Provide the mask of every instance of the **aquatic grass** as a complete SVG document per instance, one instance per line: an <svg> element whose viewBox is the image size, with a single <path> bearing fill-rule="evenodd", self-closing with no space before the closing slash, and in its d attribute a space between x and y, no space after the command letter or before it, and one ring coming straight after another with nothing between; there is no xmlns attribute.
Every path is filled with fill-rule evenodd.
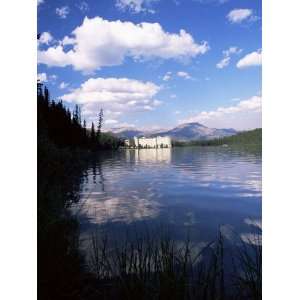
<svg viewBox="0 0 300 300"><path fill-rule="evenodd" d="M240 239L240 247L235 248L233 263L234 269L235 271L233 275L234 279L233 281L235 286L236 294L236 299L262 299L262 255L261 236L259 232L254 232L251 236L252 238L247 240L243 239Z"/></svg>
<svg viewBox="0 0 300 300"><path fill-rule="evenodd" d="M230 272L225 269L224 260L226 248L223 234L219 231L218 236L216 240L206 244L203 248L196 250L188 235L184 242L179 242L171 238L169 234L165 232L158 235L151 235L147 230L145 234L132 237L127 233L123 240L114 241L112 237L105 234L93 233L91 239L91 245L89 259L89 264L92 271L97 277L97 288L102 291L103 299L194 299L213 300L240 299L261 299L261 248L254 244L248 244L241 239L239 244L232 253L232 268ZM104 298L104 289L110 297Z"/></svg>

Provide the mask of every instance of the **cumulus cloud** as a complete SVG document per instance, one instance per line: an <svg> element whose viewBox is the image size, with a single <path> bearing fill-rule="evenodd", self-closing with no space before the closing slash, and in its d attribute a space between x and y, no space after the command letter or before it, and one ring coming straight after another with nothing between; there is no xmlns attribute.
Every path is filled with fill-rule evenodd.
<svg viewBox="0 0 300 300"><path fill-rule="evenodd" d="M63 82L60 83L59 87L60 89L64 89L68 87L69 85L69 83L67 83L63 81Z"/></svg>
<svg viewBox="0 0 300 300"><path fill-rule="evenodd" d="M252 16L253 12L251 9L233 9L228 13L227 18L231 23L240 23L243 21L248 19Z"/></svg>
<svg viewBox="0 0 300 300"><path fill-rule="evenodd" d="M114 125L119 123L119 121L117 120L112 119L108 119L104 121L106 125Z"/></svg>
<svg viewBox="0 0 300 300"><path fill-rule="evenodd" d="M216 67L220 69L222 69L227 66L229 65L231 59L231 55L234 54L240 54L242 51L242 49L240 49L237 47L229 47L229 48L223 51L223 59L216 64Z"/></svg>
<svg viewBox="0 0 300 300"><path fill-rule="evenodd" d="M45 72L41 73L38 73L37 75L37 79L42 83L46 83L46 82L48 83L55 84L56 78L57 80L57 75L53 74L51 75L47 75L47 73L43 73Z"/></svg>
<svg viewBox="0 0 300 300"><path fill-rule="evenodd" d="M109 21L99 17L91 18L86 17L81 25L72 32L71 36L67 36L57 45L44 50L38 51L38 62L46 64L49 66L57 66L64 67L68 65L72 65L74 69L86 72L92 72L106 66L113 66L122 64L126 56L130 57L137 61L140 60L150 59L155 57L163 59L177 59L182 60L192 58L205 53L209 50L208 42L203 41L199 44L196 43L191 35L182 29L177 33L169 33L163 30L159 23L145 23L135 24L131 22L113 21ZM68 45L69 51L64 49Z"/></svg>
<svg viewBox="0 0 300 300"><path fill-rule="evenodd" d="M65 19L69 13L70 11L69 7L68 6L64 6L60 8L56 8L55 13L56 11L56 13L60 18Z"/></svg>
<svg viewBox="0 0 300 300"><path fill-rule="evenodd" d="M234 128L240 130L251 129L261 127L261 96L254 96L248 99L240 101L235 105L226 107L220 107L215 110L209 111L202 111L193 116L181 121L182 123L191 122L195 122L204 123L207 127L226 128Z"/></svg>
<svg viewBox="0 0 300 300"><path fill-rule="evenodd" d="M115 5L116 5L117 8L123 11L128 10L134 13L148 12L149 13L155 13L155 12L151 7L151 5L152 3L158 1L156 0L117 0Z"/></svg>
<svg viewBox="0 0 300 300"><path fill-rule="evenodd" d="M47 82L48 81L47 76L47 74L45 73L38 73L37 76L37 80L41 82Z"/></svg>
<svg viewBox="0 0 300 300"><path fill-rule="evenodd" d="M172 77L172 72L167 72L163 77L163 81L169 81Z"/></svg>
<svg viewBox="0 0 300 300"><path fill-rule="evenodd" d="M189 74L189 73L183 71L179 71L178 73L177 71L177 76L180 77L184 78L185 79L192 79L192 78Z"/></svg>
<svg viewBox="0 0 300 300"><path fill-rule="evenodd" d="M149 111L154 109L161 104L161 101L154 98L159 91L160 87L151 82L146 82L125 78L99 78L91 78L86 81L78 88L73 90L69 93L63 95L61 99L67 102L76 103L83 106L83 116L87 116L91 120L96 117L100 107L104 109L106 116L109 116L109 119L117 119L122 113L127 112Z"/></svg>
<svg viewBox="0 0 300 300"><path fill-rule="evenodd" d="M253 66L260 66L262 63L262 56L261 49L258 50L253 52L252 52L246 55L241 59L238 62L236 66L237 66L237 68L241 69Z"/></svg>
<svg viewBox="0 0 300 300"><path fill-rule="evenodd" d="M40 35L39 42L39 43L48 45L50 43L53 41L53 38L50 32L44 32Z"/></svg>

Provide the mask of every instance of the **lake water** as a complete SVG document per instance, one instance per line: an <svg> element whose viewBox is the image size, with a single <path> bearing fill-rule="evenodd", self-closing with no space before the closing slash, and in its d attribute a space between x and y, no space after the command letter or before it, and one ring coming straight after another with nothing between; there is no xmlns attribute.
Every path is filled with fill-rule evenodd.
<svg viewBox="0 0 300 300"><path fill-rule="evenodd" d="M87 239L93 230L103 230L117 237L131 230L142 232L145 228L152 229L159 234L158 229L166 226L170 228L175 239L180 240L189 232L194 242L208 242L215 238L220 227L228 239L234 234L247 241L252 235L253 229L261 229L261 155L255 151L221 147L182 147L184 148L162 149L122 150L97 157L88 170L82 184L82 191L79 202L74 209L79 217L81 228L81 240Z"/></svg>

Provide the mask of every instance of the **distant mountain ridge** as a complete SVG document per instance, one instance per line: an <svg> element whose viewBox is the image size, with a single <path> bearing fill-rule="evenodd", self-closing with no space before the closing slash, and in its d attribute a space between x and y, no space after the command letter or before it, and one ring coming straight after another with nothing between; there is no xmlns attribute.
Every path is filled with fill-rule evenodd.
<svg viewBox="0 0 300 300"><path fill-rule="evenodd" d="M165 136L170 136L172 139L180 141L203 140L207 140L229 136L235 135L239 132L232 128L226 129L222 129L210 128L203 125L199 123L194 122L192 123L185 123L178 126L172 129L152 132L146 131L142 131L132 128L114 128L112 131L113 134L121 138L132 138L135 136L139 137L144 136L148 137Z"/></svg>

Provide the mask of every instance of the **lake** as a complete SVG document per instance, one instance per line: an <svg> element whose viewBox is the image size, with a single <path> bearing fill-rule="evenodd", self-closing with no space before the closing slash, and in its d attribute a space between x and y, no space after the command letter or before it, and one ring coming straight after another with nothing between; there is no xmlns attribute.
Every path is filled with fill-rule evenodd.
<svg viewBox="0 0 300 300"><path fill-rule="evenodd" d="M82 241L88 240L93 231L104 231L117 239L127 233L132 231L140 233L146 230L151 230L158 235L161 228L168 228L175 239L179 241L184 239L188 233L194 243L208 243L215 238L220 228L228 240L237 235L246 242L251 240L253 230L261 230L261 155L259 151L250 151L246 149L226 147L179 147L170 149L161 149L121 150L96 157L83 178L81 191L80 200L72 209L79 217Z"/></svg>

